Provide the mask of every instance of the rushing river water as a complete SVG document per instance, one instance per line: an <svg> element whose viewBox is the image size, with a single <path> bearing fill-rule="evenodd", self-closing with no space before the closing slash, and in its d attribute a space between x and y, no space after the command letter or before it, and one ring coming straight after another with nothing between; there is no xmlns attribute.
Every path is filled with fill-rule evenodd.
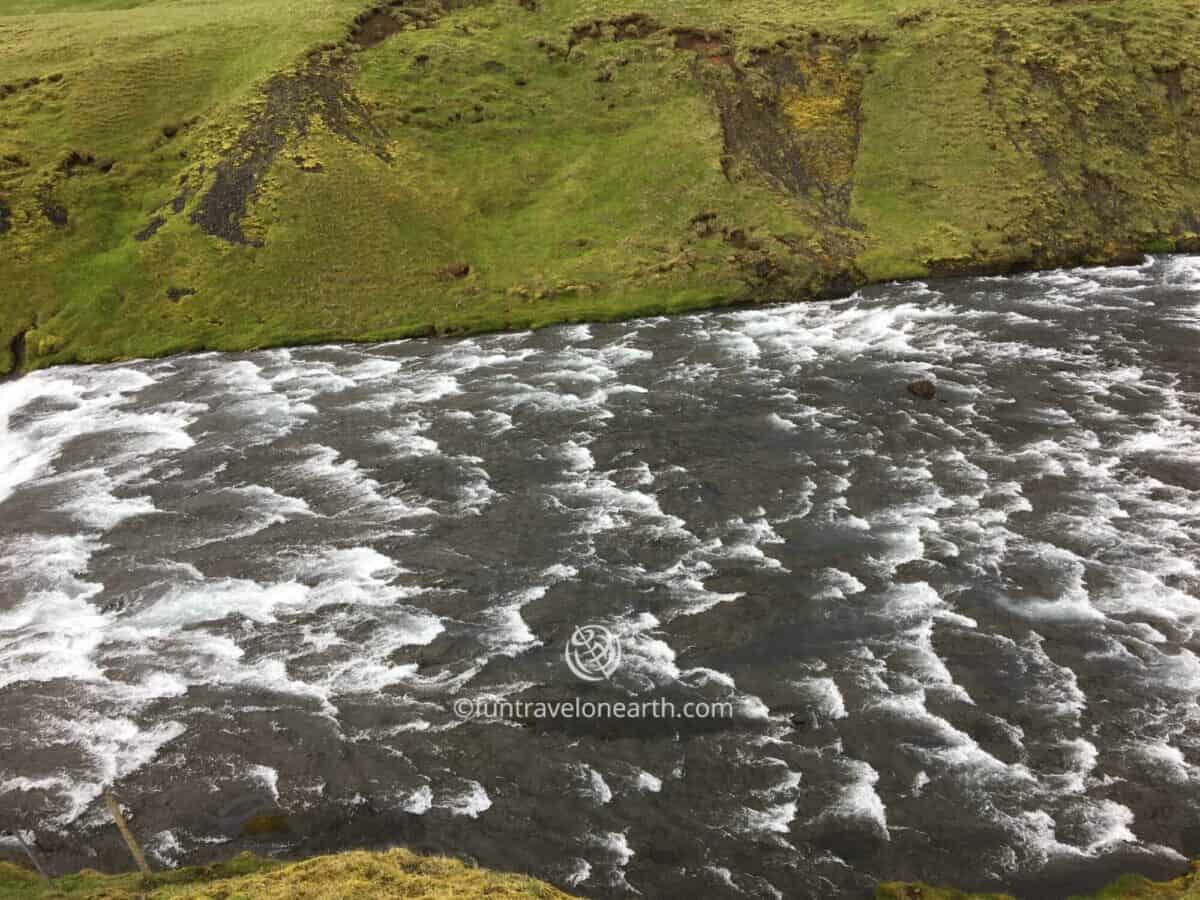
<svg viewBox="0 0 1200 900"><path fill-rule="evenodd" d="M296 853L399 843L534 873L589 897L866 897L878 878L915 878L1056 897L1131 870L1169 876L1200 850L1200 258L1175 257L1129 267L874 288L848 300L455 340L201 356L39 373L0 387L0 825L30 831L52 869L127 865L98 797L113 785L158 864L203 861L245 848ZM731 701L733 721L462 720L455 700L576 697ZM564 665L564 641L587 622L619 633L625 657L609 683L586 684ZM289 831L244 838L249 817L283 810ZM922 376L937 382L936 399L914 398L905 385Z"/></svg>

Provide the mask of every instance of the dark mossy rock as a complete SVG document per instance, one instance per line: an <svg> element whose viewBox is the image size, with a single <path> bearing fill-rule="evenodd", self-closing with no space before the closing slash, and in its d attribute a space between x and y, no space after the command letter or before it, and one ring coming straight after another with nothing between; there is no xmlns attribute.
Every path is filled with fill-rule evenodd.
<svg viewBox="0 0 1200 900"><path fill-rule="evenodd" d="M926 400L934 399L937 393L936 386L930 381L926 379L920 379L910 383L907 387L907 391L912 395L918 398Z"/></svg>

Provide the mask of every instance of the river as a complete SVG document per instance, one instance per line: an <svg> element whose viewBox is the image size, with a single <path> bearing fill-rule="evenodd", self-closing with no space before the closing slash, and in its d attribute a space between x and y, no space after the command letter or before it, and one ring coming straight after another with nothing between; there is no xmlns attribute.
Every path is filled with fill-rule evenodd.
<svg viewBox="0 0 1200 900"><path fill-rule="evenodd" d="M1131 870L1168 877L1200 853L1200 258L1166 256L1137 266L873 287L843 301L766 307L463 339L201 355L39 372L0 387L0 827L25 827L53 870L128 865L98 797L112 786L157 866L206 861L244 849L295 854L398 843L535 874L588 897L867 897L877 879L915 879L1055 898ZM460 716L455 701L578 698L725 702L732 720ZM564 648L576 626L605 625L624 653L609 680L581 681L565 665ZM245 822L259 814L285 815L283 830L246 837ZM906 389L917 378L935 382L937 397L922 400Z"/></svg>

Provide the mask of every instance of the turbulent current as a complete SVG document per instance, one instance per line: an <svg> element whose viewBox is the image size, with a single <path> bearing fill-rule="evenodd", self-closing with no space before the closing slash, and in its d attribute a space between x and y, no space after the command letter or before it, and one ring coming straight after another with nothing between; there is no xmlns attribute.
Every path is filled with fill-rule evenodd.
<svg viewBox="0 0 1200 900"><path fill-rule="evenodd" d="M1168 877L1200 848L1200 258L1172 257L1133 266L871 288L850 299L477 338L200 356L39 372L0 387L0 827L22 827L54 871L128 865L99 797L111 788L158 866L210 860L244 849L289 854L400 844L539 875L585 897L867 897L878 879L917 879L1055 898L1130 871ZM728 701L734 718L684 720L458 715L455 701L574 699ZM624 657L609 681L583 682L564 663L564 644L584 624L604 625L619 637ZM936 398L916 398L905 387L921 377L936 383ZM271 829L246 835L249 819L275 814Z"/></svg>

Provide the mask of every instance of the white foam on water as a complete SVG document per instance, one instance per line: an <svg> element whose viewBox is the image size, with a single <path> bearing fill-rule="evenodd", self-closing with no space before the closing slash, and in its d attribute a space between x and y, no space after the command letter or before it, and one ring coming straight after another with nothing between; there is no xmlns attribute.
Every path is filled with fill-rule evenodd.
<svg viewBox="0 0 1200 900"><path fill-rule="evenodd" d="M551 585L574 579L580 573L576 567L560 563L549 567L542 573L543 577L549 581Z"/></svg>
<svg viewBox="0 0 1200 900"><path fill-rule="evenodd" d="M662 779L644 770L639 770L636 776L635 783L636 788L642 792L657 793L661 792L663 785Z"/></svg>
<svg viewBox="0 0 1200 900"><path fill-rule="evenodd" d="M343 459L339 451L326 445L314 444L306 448L308 458L293 466L293 471L304 479L310 489L316 488L322 497L337 499L343 504L337 515L367 515L375 517L386 517L390 520L434 515L435 511L426 504L406 502L403 498L387 492L380 483L362 471L358 462L352 459Z"/></svg>
<svg viewBox="0 0 1200 900"><path fill-rule="evenodd" d="M840 818L868 822L876 827L881 837L889 838L886 807L875 787L879 780L879 773L866 762L844 756L840 761L851 781L847 784L843 784L838 797L828 808L821 813L819 819Z"/></svg>
<svg viewBox="0 0 1200 900"><path fill-rule="evenodd" d="M821 719L843 719L848 716L843 696L834 679L830 677L819 677L790 682L800 693L801 697Z"/></svg>
<svg viewBox="0 0 1200 900"><path fill-rule="evenodd" d="M1190 256L1178 255L1167 258L1164 262L1164 281L1168 284L1193 291L1200 291L1200 256Z"/></svg>
<svg viewBox="0 0 1200 900"><path fill-rule="evenodd" d="M892 576L901 565L924 558L927 551L926 543L934 544L947 555L957 556L957 549L952 543L940 539L942 528L938 518L939 512L955 505L934 482L931 470L923 464L903 467L891 466L884 473L888 480L910 490L914 488L921 490L921 496L908 502L897 503L870 515L868 520L872 534L880 536L885 544L884 551L870 559L881 574Z"/></svg>
<svg viewBox="0 0 1200 900"><path fill-rule="evenodd" d="M707 865L705 870L714 876L718 882L730 888L740 891L734 879L732 871L726 867L711 865Z"/></svg>
<svg viewBox="0 0 1200 900"><path fill-rule="evenodd" d="M398 458L410 458L440 455L440 447L437 442L424 435L432 425L426 420L417 416L406 418L399 426L380 430L374 434L375 440L389 447Z"/></svg>
<svg viewBox="0 0 1200 900"><path fill-rule="evenodd" d="M601 832L589 835L589 842L601 850L607 857L606 862L618 868L624 868L633 859L635 852L630 846L627 839L627 833L619 832Z"/></svg>
<svg viewBox="0 0 1200 900"><path fill-rule="evenodd" d="M650 613L641 613L613 624L612 630L622 645L622 664L615 677L622 679L628 678L644 689L678 681L682 674L676 663L676 654L667 642L654 635L662 623Z"/></svg>
<svg viewBox="0 0 1200 900"><path fill-rule="evenodd" d="M0 504L20 488L54 473L54 464L69 443L86 435L122 435L122 445L104 460L106 484L92 486L91 517L101 525L109 518L103 507L118 502L104 488L144 473L165 453L189 449L193 443L186 430L196 414L205 408L201 404L166 403L143 411L129 408L136 395L157 382L142 371L126 368L83 367L67 377L39 372L0 386L0 442L4 445L8 462L0 474ZM87 525L88 504L82 503L69 508L81 515ZM41 411L13 423L15 415L41 407ZM79 471L65 474L81 478Z"/></svg>
<svg viewBox="0 0 1200 900"><path fill-rule="evenodd" d="M1181 750L1165 741L1142 742L1132 749L1131 755L1143 762L1151 771L1156 779L1172 784L1183 785L1200 778L1200 770L1195 766L1187 762Z"/></svg>
<svg viewBox="0 0 1200 900"><path fill-rule="evenodd" d="M934 622L930 620L921 624L904 635L909 640L903 649L918 681L925 689L939 691L944 695L963 703L974 705L974 701L964 687L956 683L944 661L937 653L933 646Z"/></svg>
<svg viewBox="0 0 1200 900"><path fill-rule="evenodd" d="M1036 779L1024 764L1007 764L982 748L970 735L953 726L947 719L928 712L924 690L917 690L908 693L880 698L873 703L873 708L920 729L924 737L919 744L912 747L911 752L922 760L923 765L940 773L952 772L962 782L980 786L1003 784L1029 787L1036 784ZM937 745L933 744L930 738L936 739Z"/></svg>
<svg viewBox="0 0 1200 900"><path fill-rule="evenodd" d="M493 654L514 657L543 644L531 630L521 615L522 608L527 604L543 598L548 588L539 586L520 591L488 610L488 627L480 638Z"/></svg>
<svg viewBox="0 0 1200 900"><path fill-rule="evenodd" d="M235 419L238 434L227 437L229 441L253 445L267 443L287 435L318 413L316 407L304 401L294 401L285 394L276 390L276 386L264 375L264 368L246 359L230 361L222 357L209 357L209 373L214 407L218 405L222 413Z"/></svg>
<svg viewBox="0 0 1200 900"><path fill-rule="evenodd" d="M108 718L96 716L85 716L71 721L59 720L55 723L62 743L79 747L87 756L91 768L86 772L74 773L63 791L64 812L55 818L57 825L66 826L82 815L107 787L147 765L157 756L161 748L184 733L186 729L182 723L172 721L160 722L144 728L131 719L122 717Z"/></svg>
<svg viewBox="0 0 1200 900"><path fill-rule="evenodd" d="M168 868L177 868L181 857L184 853L184 848L174 831L164 830L154 834L146 844L146 851L156 859L159 864Z"/></svg>
<svg viewBox="0 0 1200 900"><path fill-rule="evenodd" d="M788 571L780 562L763 551L762 545L781 545L785 542L768 519L761 506L751 512L752 518L736 517L724 524L722 540L710 552L712 557L727 560L753 562L763 567L784 573Z"/></svg>
<svg viewBox="0 0 1200 900"><path fill-rule="evenodd" d="M268 365L270 373L268 380L273 388L294 400L309 401L320 396L341 393L356 386L356 380L348 375L338 364L328 361L307 358L302 361L297 361L292 351L286 348L266 351L263 357Z"/></svg>
<svg viewBox="0 0 1200 900"><path fill-rule="evenodd" d="M926 771L922 770L917 772L914 778L911 790L911 795L915 798L919 798L923 792L925 787L930 783L930 778Z"/></svg>
<svg viewBox="0 0 1200 900"><path fill-rule="evenodd" d="M861 593L866 590L866 586L858 579L851 574L842 570L834 568L827 568L818 573L823 585L811 597L815 600L843 600L850 596Z"/></svg>
<svg viewBox="0 0 1200 900"><path fill-rule="evenodd" d="M341 368L341 375L356 385L362 385L381 380L390 380L400 375L410 368L409 361L390 357L371 355L354 365Z"/></svg>
<svg viewBox="0 0 1200 900"><path fill-rule="evenodd" d="M600 772L590 766L581 763L573 766L573 771L581 782L581 790L584 796L601 805L609 804L613 797L613 792Z"/></svg>
<svg viewBox="0 0 1200 900"><path fill-rule="evenodd" d="M201 539L190 546L196 548L252 537L274 526L300 518L311 517L316 515L303 499L280 493L267 486L254 484L233 486L220 491L232 495L234 507L240 511L237 522L228 532ZM194 577L201 577L197 571L193 569Z"/></svg>
<svg viewBox="0 0 1200 900"><path fill-rule="evenodd" d="M1137 845L1138 840L1131 827L1135 819L1134 813L1127 807L1113 800L1105 799L1088 805L1083 816L1084 832L1081 850L1088 855L1098 855L1120 845Z"/></svg>
<svg viewBox="0 0 1200 900"><path fill-rule="evenodd" d="M1028 636L1017 644L1021 654L1019 660L1031 682L1031 690L1026 702L1039 707L1053 716L1066 718L1077 723L1087 704L1087 697L1079 687L1076 673L1068 667L1055 663L1049 656L1044 647L1045 638L1035 632L1030 632Z"/></svg>
<svg viewBox="0 0 1200 900"><path fill-rule="evenodd" d="M391 580L400 572L393 562L370 548L353 548L348 550L328 551L318 559L302 563L295 574L300 577L313 577L321 579L314 585L295 580L266 585L243 579L204 580L196 584L176 583L148 607L123 619L124 625L144 629L178 628L221 619L236 614L264 623L275 622L282 615L296 615L317 610L326 605L350 602L375 606L390 606L396 602L419 594L421 590L399 587Z"/></svg>
<svg viewBox="0 0 1200 900"><path fill-rule="evenodd" d="M476 516L481 515L500 494L491 486L491 475L478 464L483 461L477 457L458 456L453 459L459 464L458 475L462 480L454 489L458 497L456 508L459 513Z"/></svg>
<svg viewBox="0 0 1200 900"><path fill-rule="evenodd" d="M1092 604L1085 584L1086 562L1072 551L1047 542L1020 540L1008 557L1026 567L1035 567L1057 582L1057 596L1041 597L999 598L1000 604L1010 612L1029 620L1059 623L1102 622L1107 617Z"/></svg>
<svg viewBox="0 0 1200 900"><path fill-rule="evenodd" d="M90 682L103 678L94 656L104 639L112 617L90 602L103 586L83 580L91 556L103 547L95 539L83 536L31 536L17 539L0 553L0 570L8 584L27 584L23 600L7 611L0 613L0 688L22 681L68 680Z"/></svg>
<svg viewBox="0 0 1200 900"><path fill-rule="evenodd" d="M786 762L775 758L764 758L763 762L774 767L781 767L786 770L780 781L768 788L755 793L768 800L778 800L796 797L797 791L803 780L802 773L788 769Z"/></svg>
<svg viewBox="0 0 1200 900"><path fill-rule="evenodd" d="M581 858L574 858L571 862L571 869L563 878L563 882L569 887L577 887L586 882L590 878L592 871L592 867L589 862Z"/></svg>
<svg viewBox="0 0 1200 900"><path fill-rule="evenodd" d="M102 532L111 530L126 520L155 513L157 509L149 496L118 497L115 492L121 487L120 482L102 468L90 468L42 479L41 484L66 488L70 495L69 502L59 507L84 528Z"/></svg>
<svg viewBox="0 0 1200 900"><path fill-rule="evenodd" d="M565 462L569 471L579 473L592 471L595 467L595 461L590 449L586 446L578 444L573 440L569 440L558 449L559 454Z"/></svg>
<svg viewBox="0 0 1200 900"><path fill-rule="evenodd" d="M1187 696L1200 692L1200 659L1190 649L1183 648L1173 653L1156 652L1147 663L1147 677L1160 686L1161 690Z"/></svg>
<svg viewBox="0 0 1200 900"><path fill-rule="evenodd" d="M1095 745L1086 739L1080 737L1058 744L1062 751L1066 769L1065 773L1049 775L1045 780L1054 785L1054 789L1064 794L1082 794L1086 791L1097 764L1099 752Z"/></svg>
<svg viewBox="0 0 1200 900"><path fill-rule="evenodd" d="M613 477L619 473L586 470L573 473L571 479L553 486L554 490L579 517L582 532L589 535L598 535L618 530L634 528L643 533L653 533L694 541L683 519L663 512L655 495L629 487L621 487Z"/></svg>
<svg viewBox="0 0 1200 900"><path fill-rule="evenodd" d="M510 368L515 364L540 356L542 351L528 347L508 347L505 343L518 343L521 335L495 336L484 339L468 339L459 341L442 348L434 360L435 365L449 369L457 374L468 374L480 369Z"/></svg>
<svg viewBox="0 0 1200 900"><path fill-rule="evenodd" d="M887 307L857 303L855 299L808 308L803 304L776 309L747 311L723 316L721 321L730 323L738 334L752 341L763 353L781 357L794 365L831 357L854 358L863 356L900 357L913 361L917 369L926 353L914 343L914 335L922 323L951 317L955 308L921 297L920 303L902 303Z"/></svg>
<svg viewBox="0 0 1200 900"><path fill-rule="evenodd" d="M492 800L482 785L475 781L467 779L465 790L461 793L446 798L436 804L440 808L444 809L454 816L463 816L471 818L477 818L493 806Z"/></svg>
<svg viewBox="0 0 1200 900"><path fill-rule="evenodd" d="M744 596L743 592L721 592L708 589L704 581L716 572L715 567L704 557L719 557L723 544L717 540L695 547L681 559L667 568L657 572L640 572L642 580L665 585L676 599L676 607L665 615L668 620L677 616L699 615L721 604L733 602Z"/></svg>
<svg viewBox="0 0 1200 900"><path fill-rule="evenodd" d="M405 796L401 802L401 808L412 815L423 815L433 807L433 791L429 785L424 785Z"/></svg>
<svg viewBox="0 0 1200 900"><path fill-rule="evenodd" d="M279 773L277 769L265 765L255 764L247 767L246 774L249 778L263 786L277 803L280 799L279 786Z"/></svg>
<svg viewBox="0 0 1200 900"><path fill-rule="evenodd" d="M583 343L591 340L593 336L591 327L587 324L576 324L578 325L561 326L558 333L567 341L571 343Z"/></svg>

